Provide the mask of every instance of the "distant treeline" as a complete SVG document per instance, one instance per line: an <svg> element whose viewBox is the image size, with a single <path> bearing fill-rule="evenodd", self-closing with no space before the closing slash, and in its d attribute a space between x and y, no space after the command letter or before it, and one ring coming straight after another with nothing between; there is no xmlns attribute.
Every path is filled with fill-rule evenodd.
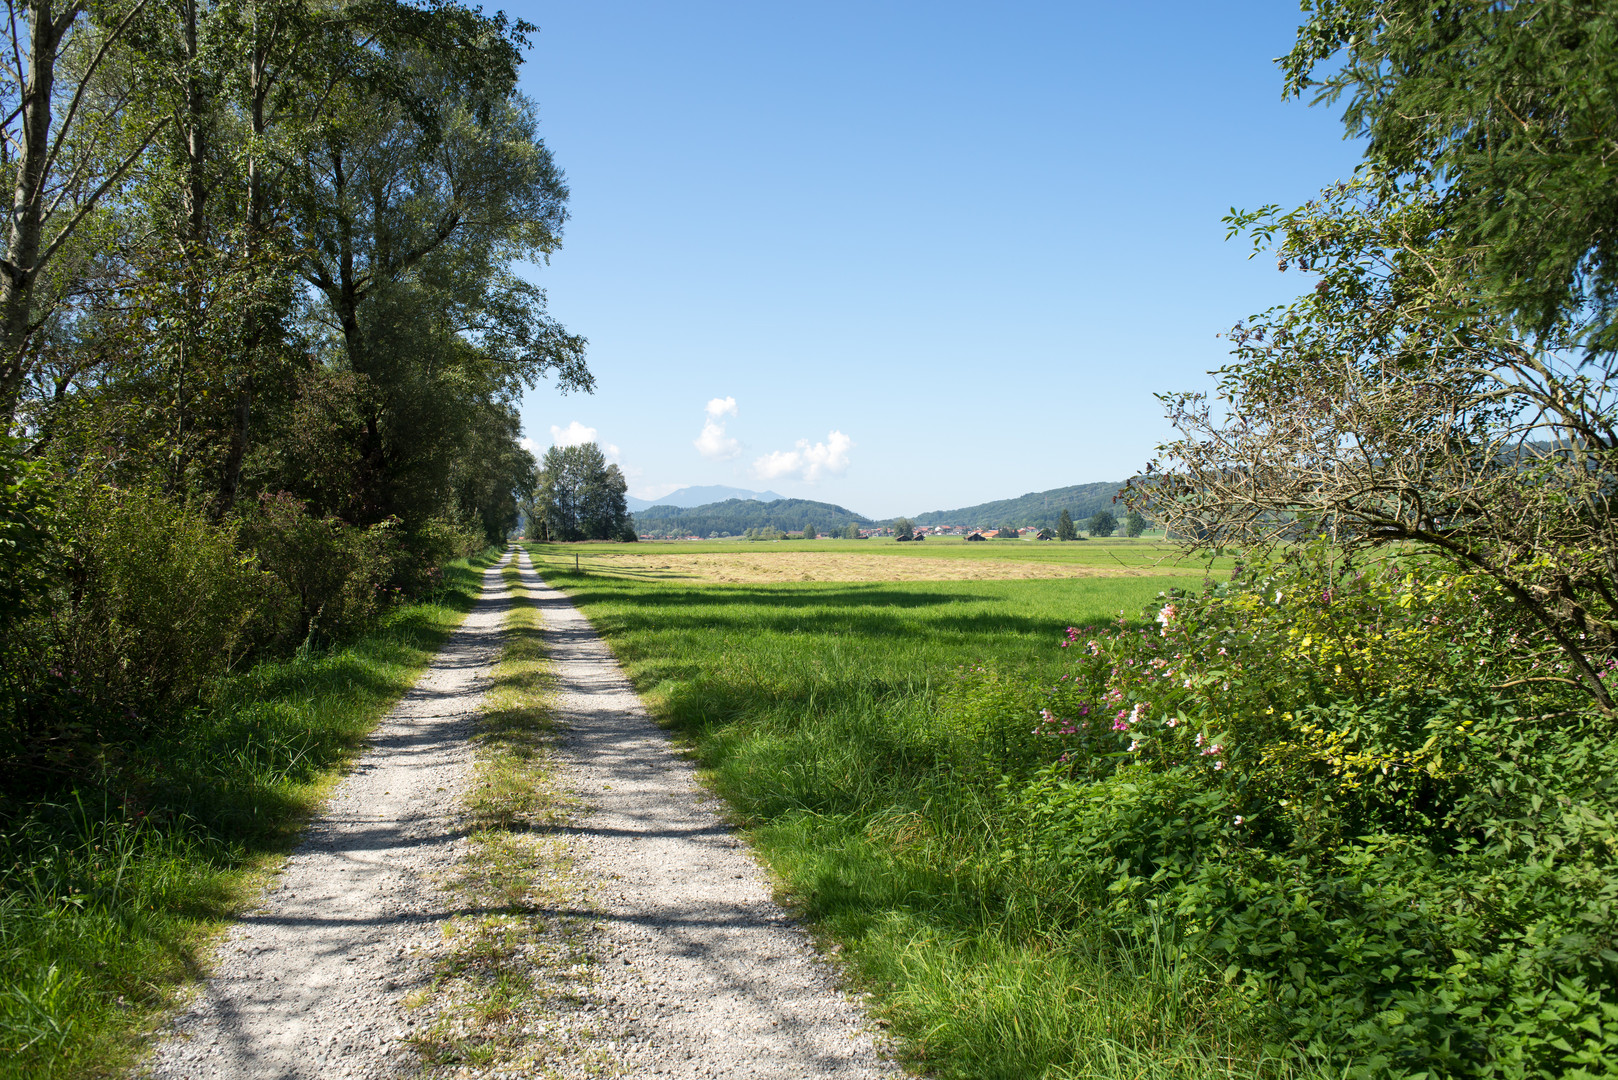
<svg viewBox="0 0 1618 1080"><path fill-rule="evenodd" d="M633 515L640 535L651 537L677 536L742 535L749 529L775 529L783 532L798 533L811 524L820 533L840 531L850 524L874 528L873 521L838 505L799 499L783 499L767 503L751 500L732 499L694 508L665 505L654 506Z"/></svg>
<svg viewBox="0 0 1618 1080"><path fill-rule="evenodd" d="M1112 500L1127 482L1119 481L1077 485L1026 494L1017 498L995 501L959 509L929 512L915 516L912 521L917 526L959 525L996 528L1006 526L1056 529L1062 510L1066 509L1074 521L1082 521L1103 510L1122 516L1123 510Z"/></svg>

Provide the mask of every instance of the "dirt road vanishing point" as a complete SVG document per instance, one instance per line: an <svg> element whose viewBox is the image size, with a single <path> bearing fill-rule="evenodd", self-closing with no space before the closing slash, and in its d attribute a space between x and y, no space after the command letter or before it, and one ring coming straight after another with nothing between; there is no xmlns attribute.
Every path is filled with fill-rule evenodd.
<svg viewBox="0 0 1618 1080"><path fill-rule="evenodd" d="M539 606L557 679L556 709L565 733L559 772L582 806L569 829L579 883L596 916L594 963L571 1026L610 1046L591 1075L793 1078L871 1078L903 1075L878 1055L864 1012L838 989L832 970L814 953L807 935L772 899L764 872L716 813L690 767L648 717L608 649L566 597L542 584L522 554L522 587ZM495 568L486 572L480 600L422 678L378 728L371 746L262 899L224 937L210 976L191 1004L160 1038L144 1074L189 1080L412 1076L422 1068L407 1041L413 1022L404 998L430 981L430 957L460 902L442 886L466 851L459 806L474 769L470 738L499 643L502 617L512 603Z"/></svg>

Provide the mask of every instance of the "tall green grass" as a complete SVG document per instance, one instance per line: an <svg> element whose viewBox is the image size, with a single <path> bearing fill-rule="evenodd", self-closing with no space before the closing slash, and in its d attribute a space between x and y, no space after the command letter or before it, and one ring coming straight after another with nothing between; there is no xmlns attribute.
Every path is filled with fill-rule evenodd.
<svg viewBox="0 0 1618 1080"><path fill-rule="evenodd" d="M1060 880L1033 879L1009 853L1018 839L1006 833L996 746L953 723L944 702L960 665L977 664L1060 676L1063 628L1133 616L1170 581L1150 578L872 584L708 585L573 573L571 557L538 545L532 549L543 576L569 593L608 641L659 718L683 734L802 912L835 944L912 1061L937 1076L965 1078L1098 1077L1199 1078L1279 1075L1289 1071L1265 1060L1231 997L1172 949L1122 951L1109 931L1105 912L1078 910Z"/></svg>
<svg viewBox="0 0 1618 1080"><path fill-rule="evenodd" d="M394 610L377 630L345 648L261 665L221 686L213 700L142 744L109 753L98 774L62 787L50 801L0 807L0 1079L107 1076L127 1069L175 992L204 974L207 942L242 905L259 877L284 855L381 716L410 686L475 600L490 554L446 568L446 585L434 599Z"/></svg>

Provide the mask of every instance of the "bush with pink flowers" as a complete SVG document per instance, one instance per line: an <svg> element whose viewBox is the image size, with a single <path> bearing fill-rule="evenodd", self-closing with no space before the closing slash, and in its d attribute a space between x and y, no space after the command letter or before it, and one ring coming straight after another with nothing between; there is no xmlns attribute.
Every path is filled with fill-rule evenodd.
<svg viewBox="0 0 1618 1080"><path fill-rule="evenodd" d="M1000 735L1004 793L1021 864L1071 902L1073 920L1099 920L1125 945L1159 939L1169 926L1179 948L1223 973L1273 1031L1276 1044L1370 1075L1505 1076L1618 1075L1618 745L1612 725L1569 680L1556 650L1489 583L1429 562L1392 560L1345 566L1323 545L1194 593L1164 595L1146 622L1070 628L1058 644L1073 660L1054 685L1023 692L1022 740ZM968 680L986 715L1005 717L1019 698L1014 679L980 672Z"/></svg>

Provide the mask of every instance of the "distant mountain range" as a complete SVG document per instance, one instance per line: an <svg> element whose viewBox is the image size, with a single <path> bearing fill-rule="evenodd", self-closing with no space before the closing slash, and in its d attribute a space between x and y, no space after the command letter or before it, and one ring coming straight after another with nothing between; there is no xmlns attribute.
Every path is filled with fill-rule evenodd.
<svg viewBox="0 0 1618 1080"><path fill-rule="evenodd" d="M748 499L729 499L724 501L691 508L660 504L634 513L635 528L642 537L741 535L751 528L774 528L783 532L801 533L811 523L819 533L835 532L853 524L870 527L874 522L838 505L799 499L778 499L767 502Z"/></svg>
<svg viewBox="0 0 1618 1080"><path fill-rule="evenodd" d="M752 500L767 503L780 500L784 497L771 491L758 492L721 485L687 486L652 501L631 496L626 498L627 508L634 514L655 506L669 506L685 508L692 508L734 499Z"/></svg>
<svg viewBox="0 0 1618 1080"><path fill-rule="evenodd" d="M889 523L866 517L839 505L809 500L784 498L772 492L754 492L718 485L683 488L653 503L631 498L627 500L638 530L644 536L739 535L751 528L771 528L798 534L811 523L819 533L837 532L852 523L866 528ZM1078 526L1099 510L1108 509L1121 518L1125 511L1111 500L1126 483L1121 481L1070 486L962 508L924 513L911 518L914 524L928 526L957 525L975 529L1009 527L1055 527L1064 508Z"/></svg>
<svg viewBox="0 0 1618 1080"><path fill-rule="evenodd" d="M911 520L918 525L962 525L973 528L998 527L1004 525L1039 528L1056 526L1062 510L1067 509L1072 519L1082 527L1083 520L1105 508L1121 518L1125 511L1111 500L1127 482L1118 481L1078 485L1025 494L1017 498L995 501L952 510L934 511L918 515Z"/></svg>

